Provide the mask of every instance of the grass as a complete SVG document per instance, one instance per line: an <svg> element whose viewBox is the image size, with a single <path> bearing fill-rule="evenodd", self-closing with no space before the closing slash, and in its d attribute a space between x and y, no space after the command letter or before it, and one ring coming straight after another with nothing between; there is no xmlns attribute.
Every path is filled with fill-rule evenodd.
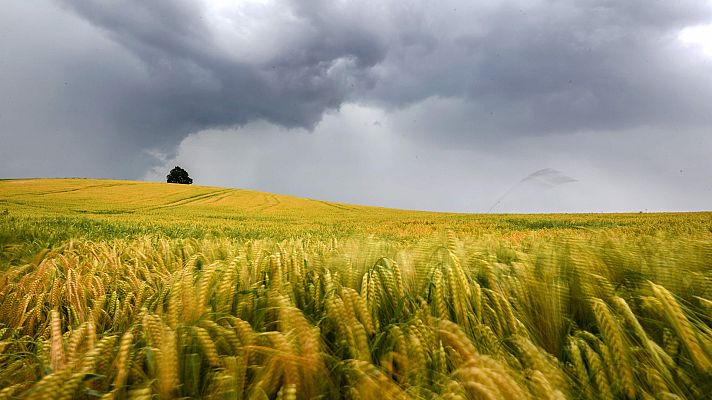
<svg viewBox="0 0 712 400"><path fill-rule="evenodd" d="M54 179L0 181L0 398L158 398L285 399L334 398L498 399L705 398L712 389L712 214L520 215L466 215L383 209L332 203L250 191L138 182Z"/></svg>

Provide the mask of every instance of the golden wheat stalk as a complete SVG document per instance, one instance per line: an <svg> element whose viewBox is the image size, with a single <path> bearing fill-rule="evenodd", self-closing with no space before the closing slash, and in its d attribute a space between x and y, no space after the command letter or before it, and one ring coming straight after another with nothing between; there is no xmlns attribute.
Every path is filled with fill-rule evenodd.
<svg viewBox="0 0 712 400"><path fill-rule="evenodd" d="M50 366L53 371L60 371L64 366L65 361L64 354L64 348L61 330L61 322L58 310L51 310L51 320L50 324L51 328L51 359Z"/></svg>
<svg viewBox="0 0 712 400"><path fill-rule="evenodd" d="M665 317L673 327L680 338L683 345L687 350L696 368L701 371L707 373L712 371L712 362L709 357L703 350L696 336L692 325L685 315L680 306L671 293L663 287L650 282L651 287L655 296L660 302L663 308Z"/></svg>
<svg viewBox="0 0 712 400"><path fill-rule="evenodd" d="M630 365L628 352L624 344L624 339L620 331L619 326L606 304L601 299L593 299L592 302L594 314L601 330L606 343L612 352L613 359L615 364L611 366L619 373L622 387L620 389L625 396L630 399L635 399L636 387L632 371Z"/></svg>

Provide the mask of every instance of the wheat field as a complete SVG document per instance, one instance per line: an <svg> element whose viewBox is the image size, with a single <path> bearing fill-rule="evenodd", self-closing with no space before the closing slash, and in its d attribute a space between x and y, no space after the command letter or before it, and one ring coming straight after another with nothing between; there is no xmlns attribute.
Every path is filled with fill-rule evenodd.
<svg viewBox="0 0 712 400"><path fill-rule="evenodd" d="M125 399L207 398L226 399L703 399L712 394L712 214L524 215L473 215L418 212L348 205L242 190L123 181L56 179L0 181L0 398Z"/></svg>

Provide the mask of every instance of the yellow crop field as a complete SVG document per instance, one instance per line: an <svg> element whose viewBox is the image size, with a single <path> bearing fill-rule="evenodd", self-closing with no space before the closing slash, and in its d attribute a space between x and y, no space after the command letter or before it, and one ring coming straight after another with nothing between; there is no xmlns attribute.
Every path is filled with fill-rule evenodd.
<svg viewBox="0 0 712 400"><path fill-rule="evenodd" d="M391 399L702 399L712 394L712 213L551 215L473 215L409 211L341 204L245 190L140 182L75 179L0 180L0 398L125 399L205 398L228 399Z"/></svg>

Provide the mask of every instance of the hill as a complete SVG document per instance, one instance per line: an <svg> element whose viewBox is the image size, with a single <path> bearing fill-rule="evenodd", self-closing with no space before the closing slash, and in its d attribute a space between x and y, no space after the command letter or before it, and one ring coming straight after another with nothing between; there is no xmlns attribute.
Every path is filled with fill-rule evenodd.
<svg viewBox="0 0 712 400"><path fill-rule="evenodd" d="M495 234L501 237L518 238L524 233L542 235L561 230L591 231L614 230L632 232L683 231L706 235L712 213L524 215L484 215L423 212L344 204L255 191L191 185L181 185L149 182L87 179L21 179L0 181L0 211L32 223L39 236L43 227L66 238L78 236L96 238L133 236L148 233L159 233L175 238L214 236L241 238L273 238L280 239L298 236L343 237L358 235L374 235L387 238L413 239L449 231L476 237Z"/></svg>
<svg viewBox="0 0 712 400"><path fill-rule="evenodd" d="M318 213L334 211L350 211L365 210L366 207L352 206L256 191L192 185L169 184L152 182L112 180L78 179L25 179L0 181L1 200L6 203L35 208L40 214L54 214L59 213L104 215L117 214L155 215L157 211L170 211L162 215L185 212L204 212L206 216L212 213L237 213L244 212L266 214L280 214L306 210Z"/></svg>

